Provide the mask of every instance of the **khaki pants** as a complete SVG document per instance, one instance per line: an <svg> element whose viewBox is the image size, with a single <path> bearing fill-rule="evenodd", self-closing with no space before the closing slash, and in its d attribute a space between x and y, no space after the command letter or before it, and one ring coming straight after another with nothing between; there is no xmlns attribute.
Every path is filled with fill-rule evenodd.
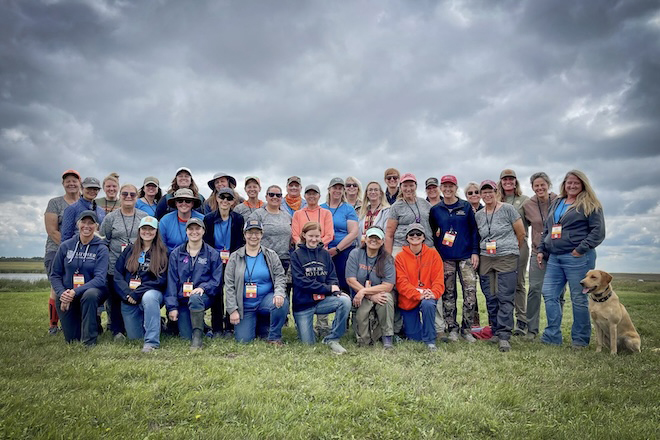
<svg viewBox="0 0 660 440"><path fill-rule="evenodd" d="M373 342L375 343L382 336L392 336L394 333L394 296L389 292L386 304L377 304L366 298L363 299L355 314L356 335L358 344L363 345L368 345ZM374 312L377 319L372 319Z"/></svg>

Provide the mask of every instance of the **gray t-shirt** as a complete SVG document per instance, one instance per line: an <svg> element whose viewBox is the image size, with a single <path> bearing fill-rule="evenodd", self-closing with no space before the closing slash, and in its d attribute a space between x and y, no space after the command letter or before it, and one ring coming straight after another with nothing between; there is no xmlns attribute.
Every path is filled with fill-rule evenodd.
<svg viewBox="0 0 660 440"><path fill-rule="evenodd" d="M244 203L240 203L232 210L235 212L243 216L246 222L253 213L262 208L253 208Z"/></svg>
<svg viewBox="0 0 660 440"><path fill-rule="evenodd" d="M55 197L49 200L46 211L46 213L53 213L57 215L58 226L58 230L61 230L62 220L64 211L69 205L64 198L64 196L58 196L60 197ZM52 240L50 236L47 236L47 239L45 247L45 253L53 252L57 251L59 245Z"/></svg>
<svg viewBox="0 0 660 440"><path fill-rule="evenodd" d="M106 215L100 227L100 234L105 237L109 250L109 274L114 274L115 263L122 251L122 244L131 244L136 242L140 220L149 214L136 208L134 216L124 216L119 208Z"/></svg>
<svg viewBox="0 0 660 440"><path fill-rule="evenodd" d="M486 214L486 209L482 209L476 213L476 221L478 226L481 239L480 244L481 255L497 256L514 255L519 255L519 249L518 240L514 231L513 225L520 216L515 208L511 204L503 203L501 207L493 213ZM496 254L488 254L486 244L491 240L496 240Z"/></svg>
<svg viewBox="0 0 660 440"><path fill-rule="evenodd" d="M407 245L406 234L407 227L411 224L418 222L425 228L425 244L430 247L434 246L432 237L432 233L429 222L429 216L432 205L429 202L421 198L417 197L416 203L409 204L405 200L399 199L390 207L389 218L398 221L398 225L395 232L393 245L401 247Z"/></svg>
<svg viewBox="0 0 660 440"><path fill-rule="evenodd" d="M384 282L395 284L396 280L396 273L393 259L389 258L384 267L384 277L382 278L377 275L375 269L375 262L377 257L369 258L366 253L366 249L356 248L350 252L346 265L346 270L345 274L346 278L355 277L360 284L365 285L368 276L372 286L378 285Z"/></svg>
<svg viewBox="0 0 660 440"><path fill-rule="evenodd" d="M280 259L290 259L289 252L291 238L291 228L292 218L290 214L281 208L278 214L273 214L267 211L265 207L256 210L249 216L249 220L257 219L262 222L264 229L261 244L265 247L274 250Z"/></svg>

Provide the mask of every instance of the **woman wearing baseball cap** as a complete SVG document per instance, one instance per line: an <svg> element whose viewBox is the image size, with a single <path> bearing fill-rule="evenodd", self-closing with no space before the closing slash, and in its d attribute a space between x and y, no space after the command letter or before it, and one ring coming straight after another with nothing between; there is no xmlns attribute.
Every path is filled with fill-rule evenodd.
<svg viewBox="0 0 660 440"><path fill-rule="evenodd" d="M260 179L255 176L247 176L245 179L245 186L244 188L249 198L242 203L235 206L234 211L244 217L246 221L254 211L264 206L264 202L258 199L261 188Z"/></svg>
<svg viewBox="0 0 660 440"><path fill-rule="evenodd" d="M169 202L178 189L190 189L193 194L193 198L199 199L199 203L196 209L199 210L200 214L204 214L203 205L205 200L203 196L199 193L199 189L192 176L190 169L186 167L180 167L177 170L166 195L159 201L156 210L156 218L160 220L167 214L177 209Z"/></svg>
<svg viewBox="0 0 660 440"><path fill-rule="evenodd" d="M99 180L93 177L86 177L82 182L82 196L74 203L68 206L65 210L62 217L61 234L61 240L64 241L72 238L77 231L76 221L81 212L88 210L96 212L98 222L102 221L105 216L105 212L102 207L97 204L95 200L101 188Z"/></svg>
<svg viewBox="0 0 660 440"><path fill-rule="evenodd" d="M144 179L143 186L140 188L138 196L139 198L136 204L136 208L141 210L151 216L155 217L156 209L158 203L162 197L162 191L159 185L159 181L156 177L150 176Z"/></svg>
<svg viewBox="0 0 660 440"><path fill-rule="evenodd" d="M152 216L147 216L140 220L137 237L134 244L130 244L120 255L114 267L114 288L116 293L121 299L121 311L124 321L128 339L144 339L143 352L150 352L160 347L160 333L161 327L160 310L163 304L163 296L167 282L167 267L168 261L167 250L160 237L158 230L158 220Z"/></svg>
<svg viewBox="0 0 660 440"><path fill-rule="evenodd" d="M62 175L62 184L65 192L63 196L55 197L49 200L46 211L44 216L44 220L47 236L44 261L47 276L50 277L50 272L53 260L61 241L61 229L64 211L69 206L77 202L80 197L81 187L81 179L79 174L76 170L68 169ZM55 302L56 297L54 291L51 286L49 301L49 332L52 336L57 333L59 319Z"/></svg>
<svg viewBox="0 0 660 440"><path fill-rule="evenodd" d="M76 219L78 234L72 238L64 241L59 247L54 259L51 275L51 282L57 297L56 304L58 309L64 335L67 342L82 340L83 344L90 346L96 344L98 335L97 308L107 296L106 278L108 267L108 249L103 240L97 234L99 218L94 211L87 210L81 212Z"/></svg>
<svg viewBox="0 0 660 440"><path fill-rule="evenodd" d="M167 247L169 252L186 241L186 223L191 218L198 218L203 220L204 216L194 209L200 206L201 202L199 198L194 196L193 190L187 188L183 188L176 191L168 200L168 204L173 211L164 215L160 221L160 230L163 241Z"/></svg>

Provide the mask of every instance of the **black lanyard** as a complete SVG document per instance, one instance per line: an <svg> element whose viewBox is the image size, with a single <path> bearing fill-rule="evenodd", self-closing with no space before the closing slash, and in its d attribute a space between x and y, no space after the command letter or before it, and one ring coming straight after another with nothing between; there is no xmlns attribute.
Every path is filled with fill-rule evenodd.
<svg viewBox="0 0 660 440"><path fill-rule="evenodd" d="M331 212L332 212L333 222L334 222L335 213L336 213L338 209L342 206L343 202L339 202L341 203L333 210L330 206L328 202L328 207Z"/></svg>
<svg viewBox="0 0 660 440"><path fill-rule="evenodd" d="M321 209L319 206L318 211L318 219L317 221L320 225L320 215ZM309 217L307 209L305 212L306 218L307 216L308 221L312 221L311 220Z"/></svg>
<svg viewBox="0 0 660 440"><path fill-rule="evenodd" d="M409 208L413 214L413 215L415 218L415 223L421 223L421 211L417 203L417 200L415 200L415 205L419 214L416 215L410 204L405 200L404 201L405 203Z"/></svg>
<svg viewBox="0 0 660 440"><path fill-rule="evenodd" d="M539 211L541 218L542 221L541 222L542 228L545 223L545 219L543 215L543 213L541 207L540 201L537 197L537 203ZM548 201L549 203L549 198Z"/></svg>
<svg viewBox="0 0 660 440"><path fill-rule="evenodd" d="M251 271L248 269L246 263L246 270L248 273L248 282L252 284L252 276L254 272L258 258L261 253L261 248L255 257L250 257L246 252L246 260L247 258L247 257L254 258L254 260Z"/></svg>
<svg viewBox="0 0 660 440"><path fill-rule="evenodd" d="M417 261L418 259L418 287L423 287L423 284L421 280L422 262L422 249L418 255L416 255Z"/></svg>
<svg viewBox="0 0 660 440"><path fill-rule="evenodd" d="M128 244L132 244L131 238L132 236L135 224L135 220L136 216L135 211L132 217L131 229L129 234L127 225L125 220L125 216L120 212L127 236L127 238Z"/></svg>
<svg viewBox="0 0 660 440"><path fill-rule="evenodd" d="M488 236L486 237L490 238L491 234L491 228L493 221L494 215L496 211L497 207L497 205L496 205L491 216L490 223L488 219L487 207L485 213L486 221L488 228Z"/></svg>
<svg viewBox="0 0 660 440"><path fill-rule="evenodd" d="M367 270L367 276L365 282L368 281L370 281L370 276L375 266L376 261L377 257L378 256L374 257L374 263L371 267L369 264L369 258L365 249L365 268L370 268L368 269Z"/></svg>

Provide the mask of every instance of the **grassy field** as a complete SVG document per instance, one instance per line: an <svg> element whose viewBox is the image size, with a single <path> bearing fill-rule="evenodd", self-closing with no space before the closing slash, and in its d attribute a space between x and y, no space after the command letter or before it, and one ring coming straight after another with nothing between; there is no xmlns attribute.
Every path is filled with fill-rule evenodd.
<svg viewBox="0 0 660 440"><path fill-rule="evenodd" d="M43 261L31 260L24 260L22 261L0 261L0 273L45 273L45 270Z"/></svg>
<svg viewBox="0 0 660 440"><path fill-rule="evenodd" d="M191 355L186 342L164 336L161 350L146 356L139 352L140 342L113 343L105 333L97 346L89 351L78 344L65 345L62 335L47 336L47 292L0 294L0 438L150 438L252 438L353 438L386 439L392 438L597 439L657 438L660 424L660 327L654 322L660 314L660 283L621 277L616 287L642 337L642 354L613 356L593 350L573 351L569 345L559 348L514 339L512 352L503 354L487 342L442 344L437 353L428 353L421 344L406 342L387 353L378 348L357 348L350 336L344 338L347 356L333 356L325 346L306 347L296 342L294 328L285 328L286 346L280 349L258 342L243 346L227 341L205 341L205 350ZM563 335L569 335L571 313L567 309Z"/></svg>

